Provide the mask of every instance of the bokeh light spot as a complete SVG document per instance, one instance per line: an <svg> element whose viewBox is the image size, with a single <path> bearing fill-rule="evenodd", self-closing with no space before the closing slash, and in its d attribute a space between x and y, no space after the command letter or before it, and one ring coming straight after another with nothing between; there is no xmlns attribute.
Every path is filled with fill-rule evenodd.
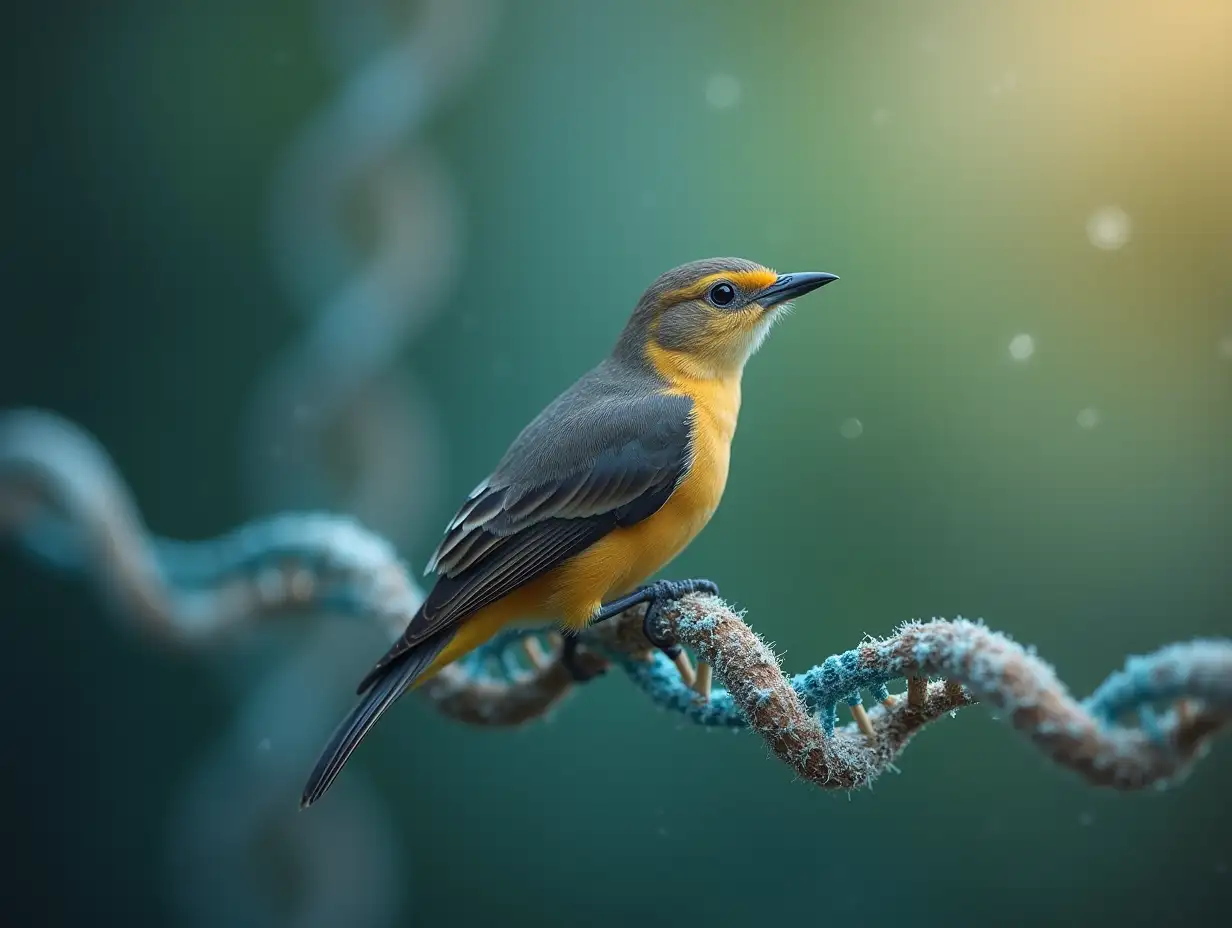
<svg viewBox="0 0 1232 928"><path fill-rule="evenodd" d="M863 425L860 419L852 417L844 420L839 429L841 436L847 439L855 439L860 437L863 432Z"/></svg>
<svg viewBox="0 0 1232 928"><path fill-rule="evenodd" d="M742 93L742 87L740 82L735 76L725 73L716 73L709 78L706 84L705 95L707 103L714 109L728 109L736 106L740 101Z"/></svg>
<svg viewBox="0 0 1232 928"><path fill-rule="evenodd" d="M1079 411L1076 418L1077 423L1081 428L1089 430L1094 428L1100 423L1100 414L1098 410L1092 407L1088 407Z"/></svg>
<svg viewBox="0 0 1232 928"><path fill-rule="evenodd" d="M1232 333L1221 339L1218 344L1217 349L1220 356L1225 360L1232 361Z"/></svg>
<svg viewBox="0 0 1232 928"><path fill-rule="evenodd" d="M1087 222L1087 234L1090 241L1094 246L1102 250L1116 250L1121 248L1128 242L1132 229L1132 225L1129 215L1118 206L1105 206L1093 211Z"/></svg>
<svg viewBox="0 0 1232 928"><path fill-rule="evenodd" d="M1020 361L1024 361L1028 359L1034 354L1035 348L1035 343L1033 337L1028 334L1017 334L1011 341L1009 345L1009 353L1014 360Z"/></svg>

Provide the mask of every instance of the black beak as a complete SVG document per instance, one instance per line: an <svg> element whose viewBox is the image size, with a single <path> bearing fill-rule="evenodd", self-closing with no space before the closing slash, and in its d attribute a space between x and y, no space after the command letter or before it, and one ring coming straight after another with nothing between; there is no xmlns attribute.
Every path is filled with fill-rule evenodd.
<svg viewBox="0 0 1232 928"><path fill-rule="evenodd" d="M767 308L781 304L813 291L838 278L835 274L821 272L807 272L779 275L776 282L756 297L756 302Z"/></svg>

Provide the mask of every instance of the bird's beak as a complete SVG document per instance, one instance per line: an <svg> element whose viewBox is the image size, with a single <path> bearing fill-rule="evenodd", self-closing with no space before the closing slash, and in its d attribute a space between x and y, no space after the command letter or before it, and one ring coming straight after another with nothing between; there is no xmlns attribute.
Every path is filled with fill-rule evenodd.
<svg viewBox="0 0 1232 928"><path fill-rule="evenodd" d="M756 301L768 309L789 301L821 287L830 282L838 279L837 275L821 272L806 272L780 275L774 284L769 287L756 297Z"/></svg>

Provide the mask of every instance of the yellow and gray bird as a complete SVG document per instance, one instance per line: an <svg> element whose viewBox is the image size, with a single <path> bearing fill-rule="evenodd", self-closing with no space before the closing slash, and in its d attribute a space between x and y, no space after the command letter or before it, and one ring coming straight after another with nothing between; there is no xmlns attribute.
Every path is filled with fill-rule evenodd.
<svg viewBox="0 0 1232 928"><path fill-rule="evenodd" d="M611 354L553 401L520 433L492 472L471 492L449 525L427 567L438 579L400 638L359 684L360 701L335 731L305 786L301 807L312 805L327 791L362 738L400 696L511 624L535 620L557 620L565 631L566 663L579 679L585 678L576 659L576 632L638 604L650 603L644 628L651 643L671 653L679 649L655 631L655 604L718 587L706 580L644 582L677 556L709 521L720 501L728 476L730 447L737 424L743 368L790 301L838 278L829 272L782 274L741 258L716 258L689 263L665 273L643 293Z"/></svg>

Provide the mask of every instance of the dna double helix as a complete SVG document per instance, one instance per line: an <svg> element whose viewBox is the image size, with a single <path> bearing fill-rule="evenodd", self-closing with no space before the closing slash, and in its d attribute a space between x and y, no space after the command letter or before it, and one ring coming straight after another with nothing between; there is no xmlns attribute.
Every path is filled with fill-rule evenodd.
<svg viewBox="0 0 1232 928"><path fill-rule="evenodd" d="M318 7L320 32L341 76L337 92L295 139L273 184L270 231L274 259L305 322L302 332L272 363L249 412L244 473L252 504L259 513L310 508L349 515L270 515L211 542L178 542L149 535L122 479L93 438L55 415L28 410L0 414L0 525L51 566L93 577L110 597L115 612L174 645L200 649L237 693L238 712L185 786L171 829L169 858L174 901L185 924L382 926L397 922L413 872L388 823L390 816L360 774L312 816L298 815L295 799L316 753L353 696L354 674L381 646L340 622L303 622L279 642L280 661L253 681L227 632L255 618L289 612L382 615L396 631L423 598L393 547L417 537L438 476L440 445L429 402L398 360L447 302L462 246L460 202L445 166L426 138L426 129L477 68L495 29L493 0L323 0Z"/></svg>
<svg viewBox="0 0 1232 928"><path fill-rule="evenodd" d="M426 128L476 68L491 36L494 10L488 0L434 0L421 4L329 0L320 5L321 34L343 76L338 92L295 140L274 186L270 229L275 258L294 304L306 314L305 330L273 363L253 403L248 425L246 475L253 505L266 512L317 506L348 513L395 544L415 539L423 526L424 505L438 481L439 440L428 399L397 361L443 307L453 284L462 246L459 202L447 170L424 136ZM364 662L353 634L336 625L317 624L297 654L249 694L238 717L185 793L175 853L181 909L203 924L235 923L235 912L252 912L261 924L381 925L393 923L405 903L404 886L413 876L379 799L361 777L318 822L296 814L293 800L313 757L352 695L354 668ZM280 853L291 860L299 899L279 911L270 903L273 867L261 886L247 861L272 829ZM322 691L329 680L330 696L308 711L305 694ZM348 233L348 219L357 214L364 220L359 235Z"/></svg>

